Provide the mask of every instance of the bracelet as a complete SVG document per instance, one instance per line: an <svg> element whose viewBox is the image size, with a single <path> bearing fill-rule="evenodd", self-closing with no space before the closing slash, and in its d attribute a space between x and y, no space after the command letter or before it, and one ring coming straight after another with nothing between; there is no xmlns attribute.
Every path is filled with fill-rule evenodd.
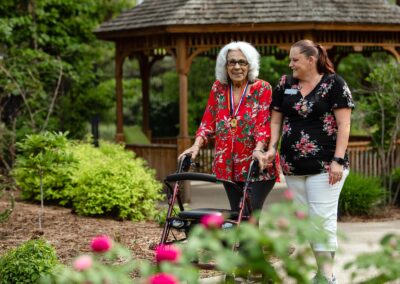
<svg viewBox="0 0 400 284"><path fill-rule="evenodd" d="M253 152L260 151L258 152L265 153L265 151L261 149L254 149Z"/></svg>

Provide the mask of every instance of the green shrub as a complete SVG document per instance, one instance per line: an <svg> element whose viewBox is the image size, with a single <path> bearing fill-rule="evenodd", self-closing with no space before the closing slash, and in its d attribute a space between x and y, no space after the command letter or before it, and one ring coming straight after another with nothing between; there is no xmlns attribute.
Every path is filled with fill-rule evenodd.
<svg viewBox="0 0 400 284"><path fill-rule="evenodd" d="M40 239L36 240L31 240L14 249L8 250L0 260L0 284L17 283L38 283L41 276L50 273L52 270L58 263L54 248L43 240Z"/></svg>
<svg viewBox="0 0 400 284"><path fill-rule="evenodd" d="M22 195L25 199L34 200L40 200L40 173L43 173L43 195L45 201L56 201L60 204L71 206L80 215L109 215L123 219L141 220L153 217L156 213L156 201L161 199L161 185L155 178L155 171L148 168L143 159L135 157L133 152L125 150L123 145L118 145L104 141L100 141L100 148L95 148L90 142L71 142L67 140L66 135L45 133L29 136L19 144L20 150L14 172L17 183L22 190Z"/></svg>
<svg viewBox="0 0 400 284"><path fill-rule="evenodd" d="M339 203L339 212L344 215L371 215L376 208L383 200L385 190L382 186L379 178L368 177L362 176L358 174L350 173L346 180L340 196Z"/></svg>
<svg viewBox="0 0 400 284"><path fill-rule="evenodd" d="M72 205L78 214L87 215L93 215L110 214L113 216L124 219L141 220L154 216L156 212L156 201L161 199L161 185L155 178L155 172L147 167L143 159L135 157L133 152L124 150L124 146L101 141L100 148L95 148L91 145L86 143L79 143L70 148L74 155L79 161L79 166L73 171L73 182L75 186L72 190Z"/></svg>
<svg viewBox="0 0 400 284"><path fill-rule="evenodd" d="M71 171L76 162L67 150L68 144L67 134L46 132L42 134L29 135L19 143L17 145L19 150L13 172L17 184L22 190L22 195L23 199L41 201L40 186L42 175L43 196L44 200L51 201L59 201L62 205L68 203L71 184Z"/></svg>
<svg viewBox="0 0 400 284"><path fill-rule="evenodd" d="M347 270L352 269L351 278L351 283L399 283L400 275L400 259L399 255L400 249L400 235L392 234L386 234L380 241L380 247L372 252L368 252L357 255L356 259L348 263L343 267ZM371 270L376 272L369 279L365 279L365 277Z"/></svg>

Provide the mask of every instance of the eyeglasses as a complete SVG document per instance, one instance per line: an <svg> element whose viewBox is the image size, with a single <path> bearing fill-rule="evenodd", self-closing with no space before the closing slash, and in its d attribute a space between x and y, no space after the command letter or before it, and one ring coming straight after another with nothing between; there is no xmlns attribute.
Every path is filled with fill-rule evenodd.
<svg viewBox="0 0 400 284"><path fill-rule="evenodd" d="M233 67L237 65L235 64L239 64L242 68L243 67L248 65L248 62L244 60L236 60L232 59L228 61L227 64L229 67Z"/></svg>

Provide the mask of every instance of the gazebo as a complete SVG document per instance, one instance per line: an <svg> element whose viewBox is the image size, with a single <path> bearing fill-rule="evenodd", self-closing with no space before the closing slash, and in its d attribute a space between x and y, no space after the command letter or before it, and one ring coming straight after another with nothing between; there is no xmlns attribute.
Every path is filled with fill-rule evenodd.
<svg viewBox="0 0 400 284"><path fill-rule="evenodd" d="M291 44L301 39L311 39L327 47L331 58L336 64L349 53L358 52L366 56L376 51L384 51L391 54L400 62L400 1L393 5L384 0L171 0L145 0L133 8L122 13L118 17L102 24L95 32L96 36L101 39L115 42L116 48L115 60L116 70L117 122L116 141L124 141L122 112L123 104L123 90L122 86L123 66L125 58L137 58L140 64L140 73L142 81L143 111L143 131L150 135L149 114L149 80L151 67L154 62L169 54L175 59L177 72L179 76L180 130L177 139L177 154L190 145L190 138L188 134L188 74L193 59L197 56L215 56L221 46L232 41L239 40L247 41L255 45L262 55L274 55L278 58L285 57Z"/></svg>

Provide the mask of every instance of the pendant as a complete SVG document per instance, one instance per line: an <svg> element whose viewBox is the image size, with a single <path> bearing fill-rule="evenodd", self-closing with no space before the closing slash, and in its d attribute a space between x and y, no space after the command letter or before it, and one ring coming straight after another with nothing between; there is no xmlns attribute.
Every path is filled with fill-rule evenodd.
<svg viewBox="0 0 400 284"><path fill-rule="evenodd" d="M236 128L237 126L237 119L236 118L232 118L230 121L230 125L232 128Z"/></svg>

